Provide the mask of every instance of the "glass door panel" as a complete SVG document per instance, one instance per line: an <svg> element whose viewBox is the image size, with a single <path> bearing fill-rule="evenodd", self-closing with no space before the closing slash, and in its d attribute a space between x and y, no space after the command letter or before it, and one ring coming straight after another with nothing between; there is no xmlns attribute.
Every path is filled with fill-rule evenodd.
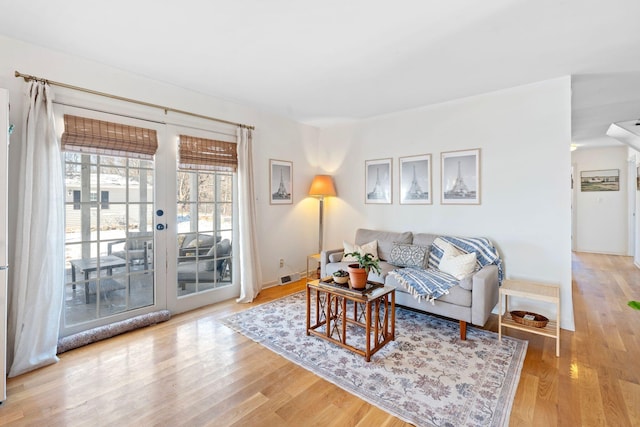
<svg viewBox="0 0 640 427"><path fill-rule="evenodd" d="M176 242L177 264L176 271L177 285L177 296L182 297L231 286L233 281L231 264L233 211L226 206L232 204L233 195L227 193L233 191L233 175L229 173L179 170L177 174L177 237Z"/></svg>
<svg viewBox="0 0 640 427"><path fill-rule="evenodd" d="M65 172L66 246L65 251L66 265L64 325L66 331L76 329L82 325L117 314L152 305L155 299L154 274L154 230L153 226L154 192L154 162L135 160L114 156L65 153Z"/></svg>

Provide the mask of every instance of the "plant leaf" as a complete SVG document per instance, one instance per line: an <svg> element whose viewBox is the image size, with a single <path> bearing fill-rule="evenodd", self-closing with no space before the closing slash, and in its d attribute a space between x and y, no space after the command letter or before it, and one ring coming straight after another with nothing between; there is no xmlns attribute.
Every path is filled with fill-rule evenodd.
<svg viewBox="0 0 640 427"><path fill-rule="evenodd" d="M640 310L640 301L635 301L631 300L633 301L629 301L628 304L630 307L636 310Z"/></svg>

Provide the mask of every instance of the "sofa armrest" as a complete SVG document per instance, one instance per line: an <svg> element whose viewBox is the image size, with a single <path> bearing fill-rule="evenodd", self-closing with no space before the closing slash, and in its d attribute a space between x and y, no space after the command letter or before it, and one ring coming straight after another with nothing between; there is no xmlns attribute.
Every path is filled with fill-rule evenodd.
<svg viewBox="0 0 640 427"><path fill-rule="evenodd" d="M471 323L480 326L484 326L490 314L498 302L499 295L498 268L494 265L487 265L473 275L472 300L472 304Z"/></svg>
<svg viewBox="0 0 640 427"><path fill-rule="evenodd" d="M326 272L326 265L331 262L329 258L331 254L339 253L343 252L343 248L338 248L340 249L335 249L325 250L321 252L321 277L325 277L327 275Z"/></svg>

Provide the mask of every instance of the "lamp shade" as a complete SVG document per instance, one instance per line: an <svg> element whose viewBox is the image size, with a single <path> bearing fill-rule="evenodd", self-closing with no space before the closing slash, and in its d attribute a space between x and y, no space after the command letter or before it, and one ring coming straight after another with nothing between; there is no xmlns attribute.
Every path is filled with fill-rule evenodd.
<svg viewBox="0 0 640 427"><path fill-rule="evenodd" d="M316 175L313 180L309 192L309 196L336 196L336 191L333 182L332 177L328 175Z"/></svg>

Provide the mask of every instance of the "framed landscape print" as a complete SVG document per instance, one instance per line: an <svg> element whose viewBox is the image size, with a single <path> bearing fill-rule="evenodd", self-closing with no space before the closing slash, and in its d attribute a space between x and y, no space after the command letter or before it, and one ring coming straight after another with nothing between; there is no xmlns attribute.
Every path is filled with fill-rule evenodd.
<svg viewBox="0 0 640 427"><path fill-rule="evenodd" d="M432 174L431 157L430 153L423 155L419 155L399 158L400 180L400 204L432 204L432 191L431 178Z"/></svg>
<svg viewBox="0 0 640 427"><path fill-rule="evenodd" d="M581 191L585 192L596 191L619 191L619 169L611 169L608 170L581 171Z"/></svg>
<svg viewBox="0 0 640 427"><path fill-rule="evenodd" d="M374 204L392 204L392 188L391 190L392 180L391 176L392 170L392 158L387 159L369 160L365 161L365 203Z"/></svg>
<svg viewBox="0 0 640 427"><path fill-rule="evenodd" d="M292 204L292 162L288 161L270 159L270 204Z"/></svg>
<svg viewBox="0 0 640 427"><path fill-rule="evenodd" d="M441 153L441 204L480 204L480 149L465 150L448 152Z"/></svg>

